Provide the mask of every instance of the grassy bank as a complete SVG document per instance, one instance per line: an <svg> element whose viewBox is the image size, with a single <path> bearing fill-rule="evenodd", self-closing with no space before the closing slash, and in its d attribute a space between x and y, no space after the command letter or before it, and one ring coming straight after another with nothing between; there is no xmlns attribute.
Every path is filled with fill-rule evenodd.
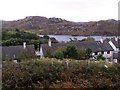
<svg viewBox="0 0 120 90"><path fill-rule="evenodd" d="M118 89L120 84L120 65L118 64L112 64L107 62L99 61L101 62L87 61L80 61L65 59L61 61L56 59L52 59L48 58L49 59L38 60L40 59L26 61L21 63L15 64L11 62L4 62L3 65L3 78L2 76L3 81L2 90L18 90L22 88L22 90L26 90L28 89L33 90L36 88L82 88L80 89L87 88L92 88L90 89L99 88L105 88L109 89L111 88ZM33 89L30 89L31 88Z"/></svg>

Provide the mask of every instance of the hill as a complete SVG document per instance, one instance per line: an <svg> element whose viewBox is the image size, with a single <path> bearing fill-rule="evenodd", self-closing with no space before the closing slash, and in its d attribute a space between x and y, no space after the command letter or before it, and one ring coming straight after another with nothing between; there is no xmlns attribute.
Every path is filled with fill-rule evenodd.
<svg viewBox="0 0 120 90"><path fill-rule="evenodd" d="M17 28L22 30L34 32L41 34L51 34L68 35L118 35L118 21L112 19L108 20L93 21L89 22L75 22L69 21L59 18L49 18L38 16L28 16L28 17L14 21L2 21L3 27L4 28L8 28L13 29Z"/></svg>

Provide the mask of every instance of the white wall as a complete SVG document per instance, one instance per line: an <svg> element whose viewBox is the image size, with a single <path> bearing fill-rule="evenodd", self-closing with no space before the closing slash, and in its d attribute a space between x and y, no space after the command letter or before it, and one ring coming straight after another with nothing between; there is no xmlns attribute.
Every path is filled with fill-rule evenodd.
<svg viewBox="0 0 120 90"><path fill-rule="evenodd" d="M114 63L118 63L118 60L116 59L113 60Z"/></svg>
<svg viewBox="0 0 120 90"><path fill-rule="evenodd" d="M97 55L95 55L95 52L92 52L92 56L95 57L96 57L101 54L101 52L97 52Z"/></svg>
<svg viewBox="0 0 120 90"><path fill-rule="evenodd" d="M103 55L103 57L108 58L112 58L113 56L113 51L110 51L110 53L108 55L106 50Z"/></svg>
<svg viewBox="0 0 120 90"><path fill-rule="evenodd" d="M108 58L112 58L113 56L113 52L115 51L110 51L109 55L108 53L107 55L107 51L104 51L103 57ZM95 52L92 52L92 56L96 57L101 54L103 53L99 52L98 53L97 55L95 55Z"/></svg>

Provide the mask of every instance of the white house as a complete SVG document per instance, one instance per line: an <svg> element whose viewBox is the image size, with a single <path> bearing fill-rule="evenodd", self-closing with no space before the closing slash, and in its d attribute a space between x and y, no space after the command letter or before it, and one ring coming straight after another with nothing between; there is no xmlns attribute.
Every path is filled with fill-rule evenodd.
<svg viewBox="0 0 120 90"><path fill-rule="evenodd" d="M115 63L119 62L119 58L120 54L119 51L120 53L120 39L117 37L114 38L109 40L109 43L114 50L113 53L113 60Z"/></svg>
<svg viewBox="0 0 120 90"><path fill-rule="evenodd" d="M64 47L68 45L73 45L77 47L78 48L83 48L81 47L86 48L90 48L92 51L92 55L94 59L97 58L98 55L104 55L102 56L109 60L111 60L113 57L113 52L114 50L111 46L107 41L103 41L103 39L102 39L99 41L85 42L75 42L61 43L53 43L51 46L51 41L49 38L48 44L41 44L41 46L42 50L40 51L42 51L40 55L42 55L39 57L43 58L44 57L42 56L47 57L47 53L48 51L52 53L50 54L53 55L56 50L60 47Z"/></svg>
<svg viewBox="0 0 120 90"><path fill-rule="evenodd" d="M119 37L114 37L116 38L110 39L109 44L111 45L115 52L118 52L120 49L120 39L117 38Z"/></svg>

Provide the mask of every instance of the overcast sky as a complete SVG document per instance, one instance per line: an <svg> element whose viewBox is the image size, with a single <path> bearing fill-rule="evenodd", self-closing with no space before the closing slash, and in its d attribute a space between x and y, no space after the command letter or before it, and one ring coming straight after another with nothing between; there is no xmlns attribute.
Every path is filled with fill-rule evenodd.
<svg viewBox="0 0 120 90"><path fill-rule="evenodd" d="M27 16L44 16L49 18L50 17L56 17L72 21L80 22L91 21L103 20L110 19L118 19L118 1L120 0L0 0L0 12L1 10L0 16L0 20L15 20L25 18Z"/></svg>

